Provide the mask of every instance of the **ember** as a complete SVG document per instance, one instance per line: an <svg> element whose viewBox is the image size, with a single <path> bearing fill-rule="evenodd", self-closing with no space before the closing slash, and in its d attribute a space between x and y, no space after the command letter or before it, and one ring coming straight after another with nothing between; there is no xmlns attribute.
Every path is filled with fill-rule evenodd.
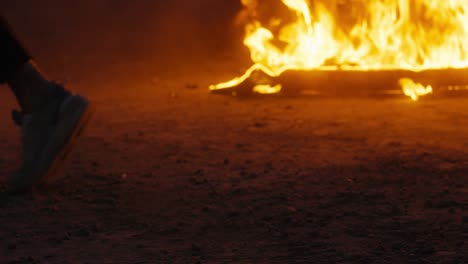
<svg viewBox="0 0 468 264"><path fill-rule="evenodd" d="M282 5L284 12L280 17L264 15L263 2L258 0L241 0L245 8L243 12L249 19L246 29L245 45L249 48L253 64L245 74L230 81L210 86L211 91L234 87L245 81L256 71L260 71L272 77L278 77L286 71L296 70L357 71L389 71L389 70L418 72L437 69L461 69L468 68L468 1L427 0L373 0L351 1L297 0L277 0ZM404 94L415 100L434 91L431 86L425 86L401 75L400 83ZM262 93L275 93L281 90L280 83L271 88L262 83L253 90Z"/></svg>

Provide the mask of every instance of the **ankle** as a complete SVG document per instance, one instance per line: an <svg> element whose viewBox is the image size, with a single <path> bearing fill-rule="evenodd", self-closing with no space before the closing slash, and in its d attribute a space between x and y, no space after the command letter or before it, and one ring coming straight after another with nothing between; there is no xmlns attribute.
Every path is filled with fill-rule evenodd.
<svg viewBox="0 0 468 264"><path fill-rule="evenodd" d="M31 61L22 66L17 72L13 74L8 82L9 85L15 94L23 112L30 113L40 111L48 103L50 95L50 83L40 71L36 65Z"/></svg>

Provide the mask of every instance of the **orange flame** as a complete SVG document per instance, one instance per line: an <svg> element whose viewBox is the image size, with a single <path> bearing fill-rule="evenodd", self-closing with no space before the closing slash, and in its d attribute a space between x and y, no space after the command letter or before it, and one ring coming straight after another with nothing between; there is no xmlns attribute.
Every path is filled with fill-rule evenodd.
<svg viewBox="0 0 468 264"><path fill-rule="evenodd" d="M404 94L409 97L414 101L418 101L421 96L424 96L432 93L434 91L433 90L432 86L425 86L421 84L417 83L416 83L412 80L407 78L404 78L400 79L400 85L402 86Z"/></svg>
<svg viewBox="0 0 468 264"><path fill-rule="evenodd" d="M268 22L262 21L257 16L262 0L241 0L247 12L253 17L246 27L245 45L249 48L253 65L244 75L227 82L210 86L212 90L221 89L236 86L248 78L256 70L260 70L274 78L287 70L311 70L315 69L338 70L395 70L400 69L414 71L437 69L464 68L468 67L468 1L462 0L361 0L346 4L341 1L311 0L280 0L285 10L293 15L292 22L273 16ZM400 83L406 95L408 91L422 91L414 88L414 82L403 79ZM414 99L424 94L416 92L417 96L408 95Z"/></svg>

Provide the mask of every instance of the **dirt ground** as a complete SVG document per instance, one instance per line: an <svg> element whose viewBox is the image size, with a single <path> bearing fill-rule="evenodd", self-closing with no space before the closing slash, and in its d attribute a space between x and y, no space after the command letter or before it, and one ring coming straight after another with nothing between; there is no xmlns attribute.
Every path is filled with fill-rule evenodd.
<svg viewBox="0 0 468 264"><path fill-rule="evenodd" d="M29 36L30 24L21 24L19 14L7 9L9 16L29 42L38 45L33 49L50 75L63 79L69 86L92 99L98 111L70 158L61 180L48 190L18 197L2 196L0 200L0 263L390 263L468 263L468 126L468 98L422 100L416 104L405 98L335 98L319 99L307 98L257 99L246 100L212 95L207 92L208 84L229 78L244 67L236 53L227 53L221 48L208 57L209 51L184 52L182 56L160 52L170 41L153 51L146 49L144 56L135 51L142 39L119 44L113 52L105 50L108 44L116 42L116 36L108 34L90 43L72 46L67 41L50 55L53 48ZM18 128L9 122L9 111L16 105L7 88L0 87L0 186L19 164L20 149ZM55 39L65 35L66 30L59 28L50 35ZM48 28L47 21L37 27Z"/></svg>

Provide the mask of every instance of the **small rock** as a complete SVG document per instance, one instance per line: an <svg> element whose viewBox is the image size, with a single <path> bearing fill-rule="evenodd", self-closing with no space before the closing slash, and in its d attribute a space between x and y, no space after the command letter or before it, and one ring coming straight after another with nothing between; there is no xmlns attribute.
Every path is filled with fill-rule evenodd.
<svg viewBox="0 0 468 264"><path fill-rule="evenodd" d="M256 128L262 128L266 127L266 123L259 122L255 122L254 125Z"/></svg>
<svg viewBox="0 0 468 264"><path fill-rule="evenodd" d="M186 84L186 86L185 86L187 89L194 90L199 88L200 87L196 84L192 84L194 83L190 84Z"/></svg>

